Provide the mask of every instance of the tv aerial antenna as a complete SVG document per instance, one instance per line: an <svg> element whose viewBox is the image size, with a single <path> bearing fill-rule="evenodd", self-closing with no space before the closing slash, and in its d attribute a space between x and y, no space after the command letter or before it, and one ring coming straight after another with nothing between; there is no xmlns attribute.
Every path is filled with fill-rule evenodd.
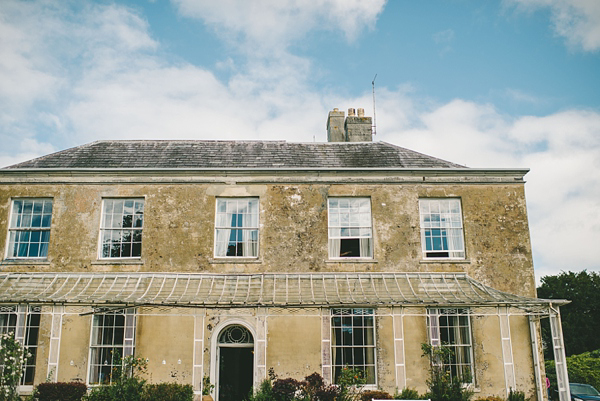
<svg viewBox="0 0 600 401"><path fill-rule="evenodd" d="M372 81L372 85L373 103L373 122L372 131L373 135L376 135L376 114L375 91L375 82L377 75L376 73Z"/></svg>

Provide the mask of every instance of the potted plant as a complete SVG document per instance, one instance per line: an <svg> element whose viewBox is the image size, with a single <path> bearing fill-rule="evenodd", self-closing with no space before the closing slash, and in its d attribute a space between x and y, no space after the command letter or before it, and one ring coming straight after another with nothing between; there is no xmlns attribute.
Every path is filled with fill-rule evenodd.
<svg viewBox="0 0 600 401"><path fill-rule="evenodd" d="M202 382L202 401L213 401L211 394L215 386L211 384L209 376L204 376Z"/></svg>

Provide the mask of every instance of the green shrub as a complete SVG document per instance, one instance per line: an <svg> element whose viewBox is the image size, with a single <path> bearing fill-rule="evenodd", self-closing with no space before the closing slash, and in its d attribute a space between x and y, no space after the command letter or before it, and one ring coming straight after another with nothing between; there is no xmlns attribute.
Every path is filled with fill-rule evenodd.
<svg viewBox="0 0 600 401"><path fill-rule="evenodd" d="M508 401L526 401L526 399L525 395L523 391L513 391L513 389L511 388L508 395L507 400Z"/></svg>
<svg viewBox="0 0 600 401"><path fill-rule="evenodd" d="M373 399L393 399L393 397L388 393L383 391L375 390L367 390L362 393L360 399L362 401L370 401Z"/></svg>
<svg viewBox="0 0 600 401"><path fill-rule="evenodd" d="M143 401L145 380L138 376L146 372L147 364L145 359L128 356L124 358L116 358L120 361L113 370L110 384L94 387L84 400L88 401Z"/></svg>
<svg viewBox="0 0 600 401"><path fill-rule="evenodd" d="M296 392L300 389L300 382L294 379L290 378L285 379L278 379L273 383L272 390L276 400L279 401L294 401Z"/></svg>
<svg viewBox="0 0 600 401"><path fill-rule="evenodd" d="M349 398L342 398L340 387L333 385L327 385L318 373L314 373L308 376L301 382L291 378L281 379L277 379L274 374L270 372L270 380L264 380L256 391L248 396L248 401L342 401L351 399Z"/></svg>
<svg viewBox="0 0 600 401"><path fill-rule="evenodd" d="M339 393L339 388L334 385L326 385L321 375L315 372L315 373L305 377L305 380L301 384L300 399L310 401L335 401Z"/></svg>
<svg viewBox="0 0 600 401"><path fill-rule="evenodd" d="M144 401L193 401L194 397L194 394L192 385L186 385L175 383L161 383L157 384L146 384L144 388L144 393L142 399Z"/></svg>
<svg viewBox="0 0 600 401"><path fill-rule="evenodd" d="M249 395L248 401L275 401L272 389L271 381L265 378L261 383L258 389L254 391L254 393Z"/></svg>
<svg viewBox="0 0 600 401"><path fill-rule="evenodd" d="M47 382L49 383L41 383L35 387L32 400L37 401L80 401L87 391L87 387L84 383L78 382L59 382L53 383Z"/></svg>
<svg viewBox="0 0 600 401"><path fill-rule="evenodd" d="M469 383L471 378L466 375L463 377L452 377L448 368L449 362L452 356L452 350L445 346L433 346L424 342L422 345L423 357L428 357L430 364L429 370L430 376L427 382L430 391L423 397L436 401L469 401L473 395L473 391L468 386L464 386L465 383Z"/></svg>
<svg viewBox="0 0 600 401"><path fill-rule="evenodd" d="M366 374L363 370L346 366L341 370L336 383L338 385L339 391L336 401L351 401L360 400L362 389L361 391L362 386L366 384L367 380Z"/></svg>
<svg viewBox="0 0 600 401"><path fill-rule="evenodd" d="M408 388L404 388L401 392L394 395L394 399L401 400L417 400L423 398L419 394L417 390Z"/></svg>
<svg viewBox="0 0 600 401"><path fill-rule="evenodd" d="M489 396L485 397L481 397L476 399L475 401L504 401L504 399L500 397L494 396Z"/></svg>

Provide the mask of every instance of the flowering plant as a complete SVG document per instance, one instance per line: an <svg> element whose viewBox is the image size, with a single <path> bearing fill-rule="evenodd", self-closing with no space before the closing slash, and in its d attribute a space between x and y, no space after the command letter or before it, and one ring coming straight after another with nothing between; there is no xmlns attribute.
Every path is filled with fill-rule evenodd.
<svg viewBox="0 0 600 401"><path fill-rule="evenodd" d="M7 401L20 400L17 389L20 382L23 371L23 366L27 358L31 356L29 353L25 352L19 341L15 339L13 331L8 333L3 333L0 337L0 401Z"/></svg>

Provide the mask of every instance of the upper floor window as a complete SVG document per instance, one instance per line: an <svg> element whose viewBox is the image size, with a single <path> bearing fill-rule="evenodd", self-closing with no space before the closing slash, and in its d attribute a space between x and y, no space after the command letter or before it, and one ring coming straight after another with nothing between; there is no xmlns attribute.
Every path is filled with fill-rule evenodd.
<svg viewBox="0 0 600 401"><path fill-rule="evenodd" d="M429 339L431 345L436 347L443 346L450 350L447 360L443 361L445 367L453 380L457 379L464 383L473 383L473 362L472 331L470 321L470 313L469 309L427 309L427 323Z"/></svg>
<svg viewBox="0 0 600 401"><path fill-rule="evenodd" d="M376 384L375 335L375 318L373 309L353 308L337 308L331 310L331 357L333 370L334 382L337 383L342 370L347 367L357 369L362 371L366 380L366 384Z"/></svg>
<svg viewBox="0 0 600 401"><path fill-rule="evenodd" d="M215 257L258 257L259 216L259 202L258 198L217 198L217 206L215 228Z"/></svg>
<svg viewBox="0 0 600 401"><path fill-rule="evenodd" d="M142 249L143 216L144 214L144 199L104 199L103 204L100 232L100 258L140 258Z"/></svg>
<svg viewBox="0 0 600 401"><path fill-rule="evenodd" d="M465 253L460 199L452 198L454 199L420 199L419 203L420 211L421 239L423 254L425 258L453 258L457 259L465 257Z"/></svg>
<svg viewBox="0 0 600 401"><path fill-rule="evenodd" d="M14 199L12 205L11 219L9 227L9 237L7 254L7 258L46 258L48 253L48 247L52 215L52 199Z"/></svg>
<svg viewBox="0 0 600 401"><path fill-rule="evenodd" d="M372 258L372 234L371 207L369 198L328 198L329 257L331 258Z"/></svg>

